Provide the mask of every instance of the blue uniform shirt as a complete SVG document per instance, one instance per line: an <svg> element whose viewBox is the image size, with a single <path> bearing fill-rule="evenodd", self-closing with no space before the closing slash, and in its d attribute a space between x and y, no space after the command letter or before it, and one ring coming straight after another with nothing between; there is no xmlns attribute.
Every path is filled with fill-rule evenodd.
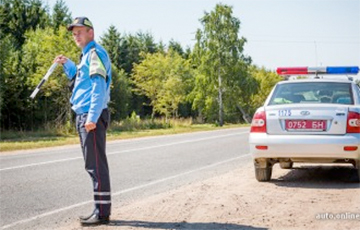
<svg viewBox="0 0 360 230"><path fill-rule="evenodd" d="M70 101L73 111L78 115L85 113L88 113L87 122L92 122L96 123L103 109L107 108L107 105L110 100L111 67L111 62L105 49L94 41L90 41L83 49L81 62L76 66L74 62L69 59L63 66L64 67L64 71L69 79L73 78L79 70L75 83Z"/></svg>

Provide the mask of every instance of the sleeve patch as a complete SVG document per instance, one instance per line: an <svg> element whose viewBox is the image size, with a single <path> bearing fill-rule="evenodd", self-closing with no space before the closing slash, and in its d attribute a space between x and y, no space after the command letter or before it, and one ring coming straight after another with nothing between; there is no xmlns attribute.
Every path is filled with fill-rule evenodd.
<svg viewBox="0 0 360 230"><path fill-rule="evenodd" d="M99 75L105 79L106 79L107 74L104 65L98 55L95 50L92 50L91 53L90 61L90 65L89 69L90 77L94 75Z"/></svg>

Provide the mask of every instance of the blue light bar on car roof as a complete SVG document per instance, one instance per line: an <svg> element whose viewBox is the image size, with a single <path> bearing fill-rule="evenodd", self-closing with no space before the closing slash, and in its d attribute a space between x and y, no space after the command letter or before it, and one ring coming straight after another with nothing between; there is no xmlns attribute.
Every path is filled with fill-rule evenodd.
<svg viewBox="0 0 360 230"><path fill-rule="evenodd" d="M299 75L318 74L343 74L347 75L352 74L358 74L359 72L359 67L357 66L335 66L331 67L281 67L277 68L277 73L280 75Z"/></svg>
<svg viewBox="0 0 360 230"><path fill-rule="evenodd" d="M328 67L326 68L326 72L329 74L358 74L359 70L359 67L357 66L351 66L349 67Z"/></svg>

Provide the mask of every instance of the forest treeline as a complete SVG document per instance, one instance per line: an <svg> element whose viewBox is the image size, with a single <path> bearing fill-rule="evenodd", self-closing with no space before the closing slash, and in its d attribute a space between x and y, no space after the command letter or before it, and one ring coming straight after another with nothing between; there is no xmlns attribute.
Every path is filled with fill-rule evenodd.
<svg viewBox="0 0 360 230"><path fill-rule="evenodd" d="M262 104L274 84L282 79L276 74L264 68L253 65L250 57L244 53L244 46L247 41L241 34L241 21L233 15L232 7L222 4L217 4L212 11L198 16L201 24L195 35L195 45L191 47L184 47L174 38L166 44L161 41L157 42L150 33L138 32L134 34L121 34L115 26L111 25L98 41L107 50L112 61L112 69L111 102L109 106L113 121L118 122L130 116L138 115L141 119L162 117L166 119L175 118L192 118L198 122L215 123L222 125L226 122L231 123L242 123L250 119L255 109ZM1 130L39 130L47 127L70 128L73 117L69 102L70 92L67 86L68 82L61 67L58 67L41 89L34 101L29 97L50 66L56 55L63 54L77 62L80 51L73 41L71 33L66 30L66 26L71 22L73 16L63 0L58 0L52 9L41 0L0 0L0 80Z"/></svg>

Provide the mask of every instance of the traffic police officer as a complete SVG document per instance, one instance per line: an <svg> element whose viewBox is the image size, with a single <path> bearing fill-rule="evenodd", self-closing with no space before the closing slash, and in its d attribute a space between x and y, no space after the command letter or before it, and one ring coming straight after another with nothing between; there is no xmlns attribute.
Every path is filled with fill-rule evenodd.
<svg viewBox="0 0 360 230"><path fill-rule="evenodd" d="M80 139L83 154L85 162L85 169L89 174L93 182L95 209L89 216L79 218L82 225L108 224L111 208L110 180L106 152L106 132L109 122L109 112L107 108L110 97L111 67L110 60L106 51L103 47L94 41L94 31L93 26L89 19L85 17L78 17L68 26L68 30L71 31L76 45L82 49L80 63L76 66L74 62L62 55L57 56L54 61L63 64L64 71L68 78L74 82L70 101L73 110L76 114L76 126Z"/></svg>

